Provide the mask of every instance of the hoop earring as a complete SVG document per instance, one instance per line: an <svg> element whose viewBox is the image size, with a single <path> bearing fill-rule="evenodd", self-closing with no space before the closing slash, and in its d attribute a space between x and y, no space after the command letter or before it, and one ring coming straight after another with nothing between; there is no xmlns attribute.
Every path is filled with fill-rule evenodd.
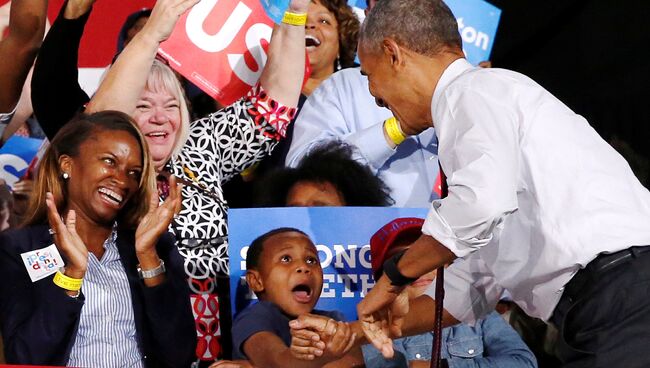
<svg viewBox="0 0 650 368"><path fill-rule="evenodd" d="M66 172L63 172L62 177L65 180L69 179L70 175Z"/></svg>

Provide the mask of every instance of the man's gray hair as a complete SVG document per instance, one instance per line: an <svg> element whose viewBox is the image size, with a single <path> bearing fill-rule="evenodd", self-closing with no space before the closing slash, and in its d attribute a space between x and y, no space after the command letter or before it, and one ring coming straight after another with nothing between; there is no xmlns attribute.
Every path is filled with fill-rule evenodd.
<svg viewBox="0 0 650 368"><path fill-rule="evenodd" d="M462 49L462 42L455 17L445 3L441 0L380 0L368 15L362 26L360 36L360 45L370 52L378 52L384 39L389 37L395 40L399 45L423 55L432 56L437 54L446 47L454 49Z"/></svg>

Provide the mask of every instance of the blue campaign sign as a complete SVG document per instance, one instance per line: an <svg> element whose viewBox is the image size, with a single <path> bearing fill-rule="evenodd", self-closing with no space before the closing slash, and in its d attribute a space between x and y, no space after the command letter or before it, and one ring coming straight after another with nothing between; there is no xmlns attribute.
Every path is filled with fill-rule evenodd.
<svg viewBox="0 0 650 368"><path fill-rule="evenodd" d="M239 209L229 209L229 245L231 300L233 316L247 306L255 296L249 291L245 279L245 260L248 247L255 238L271 230L282 227L293 227L307 233L317 247L324 275L322 293L316 308L323 310L337 310L343 313L347 320L356 320L356 305L371 288L374 284L371 273L369 241L371 236L384 225L397 217L425 217L428 209L416 208L369 207L322 207L302 208L287 208Z"/></svg>
<svg viewBox="0 0 650 368"><path fill-rule="evenodd" d="M32 160L36 155L44 140L17 136L12 136L0 149L0 178L4 179L8 185L12 186L16 182L25 174Z"/></svg>
<svg viewBox="0 0 650 368"><path fill-rule="evenodd" d="M449 6L456 18L463 43L463 47L467 60L476 66L479 62L489 60L501 13L500 9L482 0L445 0L445 3Z"/></svg>
<svg viewBox="0 0 650 368"><path fill-rule="evenodd" d="M260 2L264 8L268 16L277 24L281 23L285 11L289 5L289 0L260 0Z"/></svg>

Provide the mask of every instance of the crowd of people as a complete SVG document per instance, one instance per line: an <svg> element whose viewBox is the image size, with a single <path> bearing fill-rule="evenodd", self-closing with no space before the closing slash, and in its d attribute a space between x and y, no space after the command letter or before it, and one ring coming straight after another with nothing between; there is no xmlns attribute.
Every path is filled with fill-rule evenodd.
<svg viewBox="0 0 650 368"><path fill-rule="evenodd" d="M0 320L5 362L15 364L103 367L470 367L538 367L536 341L524 341L500 313L499 301L558 330L551 354L565 367L645 367L650 359L638 353L650 340L650 193L635 177L626 161L591 128L587 122L527 76L503 69L473 66L465 60L456 18L442 0L370 0L362 23L345 0L291 0L282 22L275 26L261 77L245 96L226 107L207 100L156 54L182 15L201 0L157 0L154 7L129 15L118 37L118 52L95 93L89 97L78 84L77 60L81 37L95 0L66 0L46 35L47 0L12 0L7 36L0 41L0 118L4 141L13 134L44 135L48 147L17 183L0 183ZM323 288L323 271L314 240L303 230L285 226L256 236L246 255L246 282L259 300L230 319L228 220L229 200L252 207L340 206L429 208L427 218L397 218L378 230L369 240L374 287L357 306L358 321L345 321L341 312L315 309ZM444 269L444 301L440 300L433 283L437 269ZM445 327L438 336L432 332L437 321ZM441 342L440 354L431 353L436 341ZM444 307L439 318L433 313L437 305Z"/></svg>

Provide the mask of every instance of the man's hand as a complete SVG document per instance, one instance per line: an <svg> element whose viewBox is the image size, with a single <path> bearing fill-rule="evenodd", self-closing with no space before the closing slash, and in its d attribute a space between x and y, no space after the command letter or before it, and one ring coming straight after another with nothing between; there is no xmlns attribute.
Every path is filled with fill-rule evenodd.
<svg viewBox="0 0 650 368"><path fill-rule="evenodd" d="M392 285L384 274L379 280L372 289L357 306L357 310L363 331L369 341L380 351L385 358L393 358L394 352L391 337L399 337L402 335L401 330L404 316L408 313L409 307L408 295L403 287L399 288Z"/></svg>

